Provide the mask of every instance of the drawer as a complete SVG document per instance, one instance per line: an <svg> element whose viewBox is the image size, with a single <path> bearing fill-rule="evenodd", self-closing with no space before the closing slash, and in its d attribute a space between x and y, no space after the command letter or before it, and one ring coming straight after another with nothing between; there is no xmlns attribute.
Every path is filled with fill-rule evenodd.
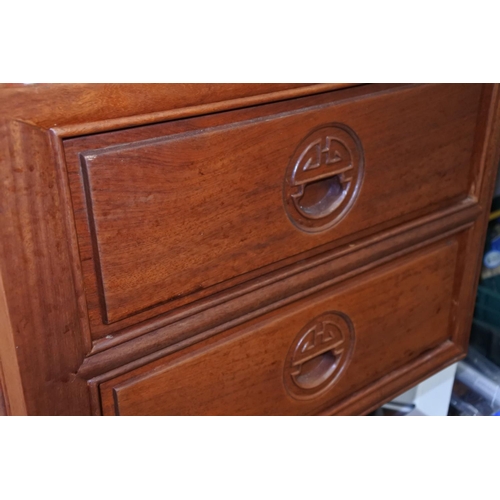
<svg viewBox="0 0 500 500"><path fill-rule="evenodd" d="M391 225L467 197L472 179L471 161L482 86L478 85L368 85L291 101L65 141L88 305L95 339L111 331L105 327L134 316L142 320L229 288L329 248L336 244Z"/></svg>
<svg viewBox="0 0 500 500"><path fill-rule="evenodd" d="M114 379L100 384L103 414L111 415L263 414L312 414L341 402L368 387L375 386L412 362L425 357L429 371L429 353L451 339L452 303L459 237L450 237L344 283L305 298Z"/></svg>

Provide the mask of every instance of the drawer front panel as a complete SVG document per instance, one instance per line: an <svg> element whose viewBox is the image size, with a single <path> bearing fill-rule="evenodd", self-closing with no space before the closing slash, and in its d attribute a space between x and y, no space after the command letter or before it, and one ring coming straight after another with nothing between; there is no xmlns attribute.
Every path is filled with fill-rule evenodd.
<svg viewBox="0 0 500 500"><path fill-rule="evenodd" d="M94 279L86 277L88 290L96 285L103 322L110 324L162 304L165 311L255 277L300 254L351 235L438 205L467 197L471 181L471 161L481 85L426 85L389 88L376 93L368 86L295 101L139 129L72 140L66 143L68 161L78 157L88 219L88 233L79 225L83 259L93 260Z"/></svg>
<svg viewBox="0 0 500 500"><path fill-rule="evenodd" d="M239 414L308 414L338 402L449 339L451 330L450 319L458 244L458 239L450 238L439 243L345 283L304 299L132 372L104 383L100 387L104 414L139 415Z"/></svg>

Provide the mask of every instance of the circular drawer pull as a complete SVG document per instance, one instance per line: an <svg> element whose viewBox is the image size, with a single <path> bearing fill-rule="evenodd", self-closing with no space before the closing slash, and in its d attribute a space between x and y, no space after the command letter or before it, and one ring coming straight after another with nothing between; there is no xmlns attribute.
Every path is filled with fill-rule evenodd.
<svg viewBox="0 0 500 500"><path fill-rule="evenodd" d="M310 232L316 232L326 230L341 220L353 204L361 185L363 170L363 159L361 143L355 133L345 125L330 125L315 130L302 141L292 158L286 172L284 190L284 202L286 211L291 221L300 229Z"/></svg>
<svg viewBox="0 0 500 500"><path fill-rule="evenodd" d="M333 384L345 367L352 349L354 336L354 329L351 321L345 314L338 312L328 312L314 319L303 328L295 338L287 355L284 372L284 381L287 391L294 397L301 399L306 399L317 396L322 393Z"/></svg>
<svg viewBox="0 0 500 500"><path fill-rule="evenodd" d="M300 365L294 367L296 370L291 375L296 385L304 389L313 389L325 381L334 372L339 358L330 350L305 361Z"/></svg>

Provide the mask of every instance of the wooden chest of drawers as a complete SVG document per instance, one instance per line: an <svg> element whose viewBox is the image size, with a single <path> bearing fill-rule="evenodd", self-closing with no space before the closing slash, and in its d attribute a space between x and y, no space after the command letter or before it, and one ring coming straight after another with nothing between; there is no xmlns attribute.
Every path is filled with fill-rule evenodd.
<svg viewBox="0 0 500 500"><path fill-rule="evenodd" d="M0 89L2 115L0 139L1 183L0 411L10 414L129 415L258 414L365 414L465 354L486 224L500 144L498 87L494 85L395 84L353 85L167 85L52 85L14 86Z"/></svg>

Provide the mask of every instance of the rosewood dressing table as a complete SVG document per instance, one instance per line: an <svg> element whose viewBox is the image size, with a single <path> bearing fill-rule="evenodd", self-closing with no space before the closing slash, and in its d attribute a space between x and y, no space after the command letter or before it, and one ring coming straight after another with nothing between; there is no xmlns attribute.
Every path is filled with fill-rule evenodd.
<svg viewBox="0 0 500 500"><path fill-rule="evenodd" d="M491 84L137 84L8 85L0 87L0 413L16 415L260 415L365 414L465 355L500 144L499 87Z"/></svg>

